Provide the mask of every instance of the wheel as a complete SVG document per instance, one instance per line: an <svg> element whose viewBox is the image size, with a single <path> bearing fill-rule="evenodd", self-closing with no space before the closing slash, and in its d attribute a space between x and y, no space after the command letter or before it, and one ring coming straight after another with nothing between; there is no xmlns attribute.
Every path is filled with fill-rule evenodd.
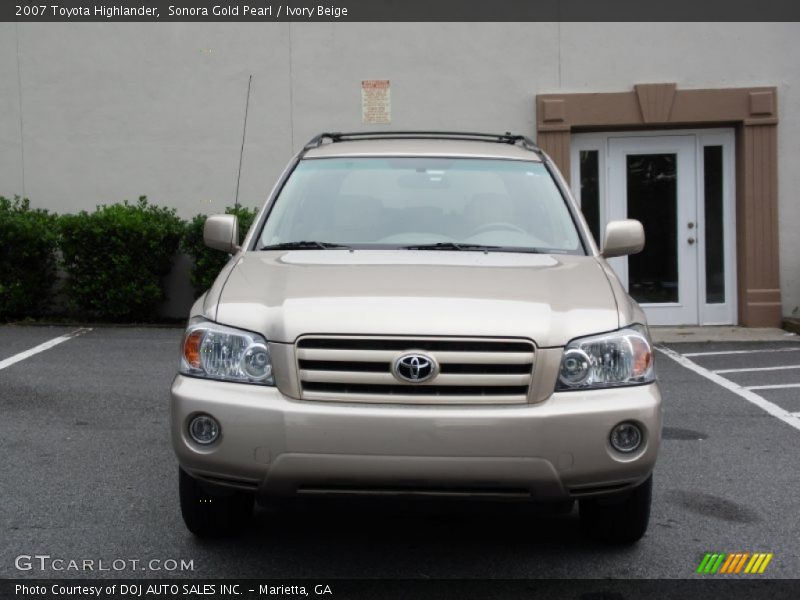
<svg viewBox="0 0 800 600"><path fill-rule="evenodd" d="M594 539L605 542L620 544L630 544L636 542L643 536L647 529L649 521L652 493L652 474L647 480L632 490L620 495L605 497L581 499L579 503L579 513L582 527L585 534Z"/></svg>
<svg viewBox="0 0 800 600"><path fill-rule="evenodd" d="M191 532L199 537L218 537L234 533L242 529L252 517L255 497L251 493L209 485L194 478L179 467L179 490L181 513L186 526Z"/></svg>

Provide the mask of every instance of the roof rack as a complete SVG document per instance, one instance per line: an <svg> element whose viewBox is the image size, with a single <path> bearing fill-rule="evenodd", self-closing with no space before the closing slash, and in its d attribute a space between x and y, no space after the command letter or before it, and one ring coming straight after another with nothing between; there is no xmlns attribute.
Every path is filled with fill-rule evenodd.
<svg viewBox="0 0 800 600"><path fill-rule="evenodd" d="M333 143L345 141L358 140L403 139L439 139L485 141L515 145L520 144L523 148L536 152L541 152L537 145L527 136L512 134L508 132L501 134L496 134L465 132L439 131L376 131L374 132L351 132L347 133L335 132L321 133L310 140L304 147L305 151L321 146L327 140Z"/></svg>

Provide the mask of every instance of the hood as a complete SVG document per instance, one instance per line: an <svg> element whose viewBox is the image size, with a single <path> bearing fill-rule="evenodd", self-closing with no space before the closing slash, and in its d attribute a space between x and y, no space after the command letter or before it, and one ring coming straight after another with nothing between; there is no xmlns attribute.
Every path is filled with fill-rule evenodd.
<svg viewBox="0 0 800 600"><path fill-rule="evenodd" d="M369 250L306 250L302 251L247 252L238 257L219 295L215 320L221 323L263 333L270 341L292 343L302 334L525 337L542 347L561 346L574 337L616 329L620 323L612 288L596 258L583 256L447 251ZM207 316L214 318L213 305Z"/></svg>

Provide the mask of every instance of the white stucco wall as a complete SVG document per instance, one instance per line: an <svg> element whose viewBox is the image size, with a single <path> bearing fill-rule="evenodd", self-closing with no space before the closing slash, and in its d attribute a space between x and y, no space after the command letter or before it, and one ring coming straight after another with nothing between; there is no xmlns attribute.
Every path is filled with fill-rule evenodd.
<svg viewBox="0 0 800 600"><path fill-rule="evenodd" d="M777 85L779 108L781 263L784 315L800 306L800 207L796 190L800 188L800 69L799 24L416 23L244 24L0 23L0 195L26 194L34 205L66 213L145 194L155 203L176 207L182 216L218 211L233 203L247 76L254 75L240 196L243 205L258 206L292 153L320 130L360 130L360 80L391 79L393 129L420 128L535 133L534 96L542 92L627 91L636 83L674 82L681 88Z"/></svg>

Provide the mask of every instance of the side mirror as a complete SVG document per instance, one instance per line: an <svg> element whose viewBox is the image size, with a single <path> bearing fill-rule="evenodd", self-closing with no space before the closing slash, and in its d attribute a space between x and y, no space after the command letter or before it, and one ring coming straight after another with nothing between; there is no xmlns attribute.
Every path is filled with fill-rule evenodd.
<svg viewBox="0 0 800 600"><path fill-rule="evenodd" d="M224 214L210 215L205 222L203 233L203 237L205 245L211 248L230 253L235 253L240 249L238 242L238 218L234 215Z"/></svg>
<svg viewBox="0 0 800 600"><path fill-rule="evenodd" d="M643 226L638 220L631 219L612 221L607 224L605 234L605 242L603 247L602 256L605 258L609 258L634 254L639 252L644 248L645 240L645 236Z"/></svg>

